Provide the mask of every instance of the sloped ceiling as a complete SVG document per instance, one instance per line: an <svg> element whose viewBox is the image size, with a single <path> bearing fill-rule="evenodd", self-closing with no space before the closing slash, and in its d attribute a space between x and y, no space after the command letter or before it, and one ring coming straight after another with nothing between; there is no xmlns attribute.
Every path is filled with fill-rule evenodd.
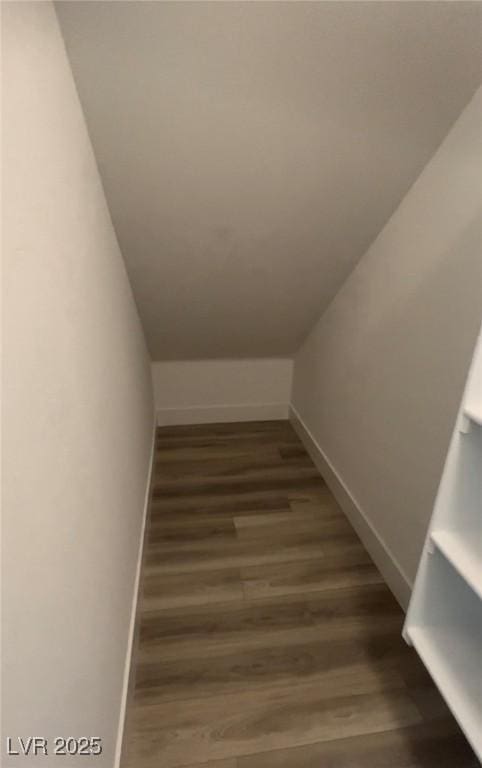
<svg viewBox="0 0 482 768"><path fill-rule="evenodd" d="M480 80L481 4L456 2L322 2L318 3L196 2L60 2L56 6L114 222L154 359L275 356L292 353L404 195L474 92Z"/></svg>

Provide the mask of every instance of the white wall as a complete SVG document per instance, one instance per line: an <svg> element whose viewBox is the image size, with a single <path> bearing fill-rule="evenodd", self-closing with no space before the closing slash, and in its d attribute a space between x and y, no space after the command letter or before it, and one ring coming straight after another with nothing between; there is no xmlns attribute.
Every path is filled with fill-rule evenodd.
<svg viewBox="0 0 482 768"><path fill-rule="evenodd" d="M364 516L386 554L386 574L405 603L416 568L482 314L482 91L479 90L382 232L378 236L306 340L295 359L293 405ZM389 575L391 557L397 573Z"/></svg>
<svg viewBox="0 0 482 768"><path fill-rule="evenodd" d="M3 536L3 643L2 652L3 736L101 736L105 753L99 758L76 758L99 767L113 766L145 496L152 441L153 411L150 369L144 339L106 204L53 8L50 3L3 3L3 140L4 225ZM61 757L26 759L28 765L65 766ZM2 737L2 766L24 764L20 758L7 759Z"/></svg>
<svg viewBox="0 0 482 768"><path fill-rule="evenodd" d="M287 418L290 398L293 362L288 359L261 359L257 360L231 360L156 362L152 365L155 398L158 424L204 423L208 422Z"/></svg>

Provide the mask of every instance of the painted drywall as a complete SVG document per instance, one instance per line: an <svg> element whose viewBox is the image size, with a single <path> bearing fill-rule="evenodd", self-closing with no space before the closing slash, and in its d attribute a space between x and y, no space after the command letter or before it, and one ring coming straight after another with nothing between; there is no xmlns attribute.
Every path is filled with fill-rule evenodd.
<svg viewBox="0 0 482 768"><path fill-rule="evenodd" d="M476 89L480 80L482 3L410 2L363 2L265 3L59 2L57 8L114 221L154 360L274 357L290 357L401 200Z"/></svg>
<svg viewBox="0 0 482 768"><path fill-rule="evenodd" d="M54 11L51 3L3 3L3 280L4 336L3 340L2 715L1 766L34 765L56 768L67 761L52 754L54 736L100 736L104 748L101 757L76 759L101 768L113 768L153 430L153 407L150 368L145 342L126 273L117 244ZM5 736L17 737L42 736L49 740L49 757L7 758Z"/></svg>
<svg viewBox="0 0 482 768"><path fill-rule="evenodd" d="M377 537L385 547L401 577L409 586L414 577L482 315L482 90L478 91L398 208L309 335L295 359L292 405Z"/></svg>
<svg viewBox="0 0 482 768"><path fill-rule="evenodd" d="M291 391L293 361L289 359L261 359L257 360L228 360L156 362L152 364L152 371L158 424L176 424L287 418Z"/></svg>

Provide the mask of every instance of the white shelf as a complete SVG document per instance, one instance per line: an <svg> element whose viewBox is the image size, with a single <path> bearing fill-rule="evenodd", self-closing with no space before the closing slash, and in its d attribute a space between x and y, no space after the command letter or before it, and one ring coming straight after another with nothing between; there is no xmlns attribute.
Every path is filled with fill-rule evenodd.
<svg viewBox="0 0 482 768"><path fill-rule="evenodd" d="M404 628L404 635L415 647L482 763L482 331L477 343L437 495L426 541L422 554Z"/></svg>
<svg viewBox="0 0 482 768"><path fill-rule="evenodd" d="M482 567L479 555L469 536L464 540L462 534L444 530L433 530L430 537L433 543L437 548L449 561L465 581L480 598L482 598ZM482 657L480 663L482 670Z"/></svg>
<svg viewBox="0 0 482 768"><path fill-rule="evenodd" d="M407 634L445 699L449 702L455 716L478 758L482 760L482 681L480 677L481 662L479 645L469 629L465 632L463 628L458 627L452 631L435 627L407 627Z"/></svg>
<svg viewBox="0 0 482 768"><path fill-rule="evenodd" d="M463 411L466 417L478 425L482 425L482 403L470 402L464 407Z"/></svg>

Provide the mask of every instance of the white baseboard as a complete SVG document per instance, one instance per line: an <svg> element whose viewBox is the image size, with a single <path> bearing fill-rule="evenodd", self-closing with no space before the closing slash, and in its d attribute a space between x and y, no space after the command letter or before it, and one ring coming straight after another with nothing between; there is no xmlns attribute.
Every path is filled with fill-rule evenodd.
<svg viewBox="0 0 482 768"><path fill-rule="evenodd" d="M240 404L205 406L196 406L180 408L161 408L157 410L157 422L158 426L216 423L223 422L237 422L263 420L269 420L288 419L290 406L286 403L265 403L263 404Z"/></svg>
<svg viewBox="0 0 482 768"><path fill-rule="evenodd" d="M412 589L412 584L389 548L372 525L356 500L350 492L341 476L334 467L294 407L290 405L290 420L316 466L369 553L384 579L405 612L407 609Z"/></svg>
<svg viewBox="0 0 482 768"><path fill-rule="evenodd" d="M149 465L147 476L141 529L131 610L126 656L124 668L121 703L114 764L114 768L120 768L124 743L127 707L133 689L134 677L134 661L136 646L136 639L138 624L138 602L141 586L141 581L147 526L147 520L150 498L151 483L153 470L156 432L156 424L154 419Z"/></svg>

